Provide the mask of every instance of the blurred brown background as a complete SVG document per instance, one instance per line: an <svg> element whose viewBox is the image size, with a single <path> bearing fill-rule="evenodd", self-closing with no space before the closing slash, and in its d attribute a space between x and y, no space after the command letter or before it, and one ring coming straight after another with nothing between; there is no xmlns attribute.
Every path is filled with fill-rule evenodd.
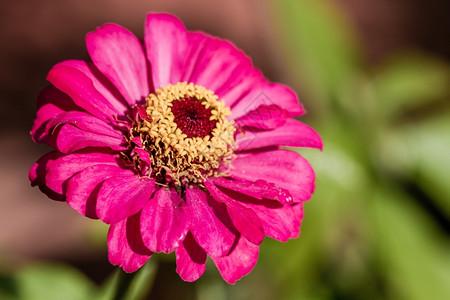
<svg viewBox="0 0 450 300"><path fill-rule="evenodd" d="M189 1L137 0L128 1L112 0L93 0L89 1L71 0L1 0L0 5L0 179L0 251L0 265L9 270L25 261L39 259L65 260L83 269L88 269L87 264L99 266L91 269L89 275L98 281L102 280L112 268L108 265L104 244L94 248L89 242L96 233L91 230L92 221L78 215L64 204L50 201L36 188L30 188L26 174L35 160L48 150L45 146L33 144L28 134L34 118L36 97L41 89L47 85L45 75L53 65L65 59L89 59L84 46L84 37L86 33L107 22L115 22L133 31L138 37L142 37L144 17L148 11L165 11L177 15L190 30L201 30L231 40L253 58L254 64L272 80L297 85L288 76L285 71L289 62L284 59L277 40L270 0L219 0L209 1L193 0ZM450 57L450 27L448 13L450 6L448 0L334 0L357 30L356 35L362 44L364 54L370 64L374 66L403 49L412 48L432 54L448 61Z"/></svg>

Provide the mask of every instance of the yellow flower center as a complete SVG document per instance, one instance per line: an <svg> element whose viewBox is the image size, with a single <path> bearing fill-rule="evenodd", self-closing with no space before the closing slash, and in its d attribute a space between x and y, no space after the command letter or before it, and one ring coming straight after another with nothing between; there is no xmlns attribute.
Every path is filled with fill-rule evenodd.
<svg viewBox="0 0 450 300"><path fill-rule="evenodd" d="M149 153L152 166L152 176L156 177L159 184L181 186L188 183L201 184L203 178L211 176L222 176L224 170L233 156L233 151L235 143L234 136L235 130L234 121L229 121L226 117L231 115L230 109L226 107L223 100L218 101L218 96L203 87L191 83L181 82L174 85L169 85L149 95L144 106L148 118L140 118L134 121L130 133L130 140L139 136L144 149Z"/></svg>

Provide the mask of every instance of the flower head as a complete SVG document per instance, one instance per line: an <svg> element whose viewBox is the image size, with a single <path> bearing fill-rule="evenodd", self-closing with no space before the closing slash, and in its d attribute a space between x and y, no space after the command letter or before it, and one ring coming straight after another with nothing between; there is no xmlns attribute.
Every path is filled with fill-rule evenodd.
<svg viewBox="0 0 450 300"><path fill-rule="evenodd" d="M321 139L313 129L291 117L303 115L304 110L294 93L288 87L267 81L260 72L252 66L251 60L231 43L200 32L189 32L178 19L170 15L152 13L147 16L143 42L121 26L109 23L86 35L86 44L92 62L70 60L54 65L47 78L51 84L39 96L37 116L31 132L34 141L47 144L56 149L39 159L29 172L30 180L52 199L66 201L73 209L90 218L97 218L110 225L107 239L110 263L121 267L127 272L134 272L142 266L154 252L176 253L177 273L186 281L194 281L204 273L207 255L211 257L225 280L232 283L249 273L256 263L260 244L266 236L282 241L297 237L303 215L302 202L310 198L314 188L314 173L307 161L298 154L281 147L322 147Z"/></svg>

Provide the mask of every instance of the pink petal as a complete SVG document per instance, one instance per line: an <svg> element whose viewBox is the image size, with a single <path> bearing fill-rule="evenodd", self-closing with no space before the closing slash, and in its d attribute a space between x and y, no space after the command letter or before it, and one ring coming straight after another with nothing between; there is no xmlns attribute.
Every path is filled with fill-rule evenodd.
<svg viewBox="0 0 450 300"><path fill-rule="evenodd" d="M68 123L74 125L80 130L101 135L118 138L118 140L122 140L123 136L123 132L118 130L114 129L112 124L108 124L101 120L87 113L78 111L70 111L68 112L63 112L57 115L50 119L47 125L47 131L51 131L51 129L59 125Z"/></svg>
<svg viewBox="0 0 450 300"><path fill-rule="evenodd" d="M277 187L272 183L267 182L262 180L258 180L254 182L242 179L236 180L231 180L224 177L221 177L214 179L214 184L225 188L229 190L236 191L243 194L251 196L257 199L266 199L278 201L282 204L289 204L293 202L293 199L288 190Z"/></svg>
<svg viewBox="0 0 450 300"><path fill-rule="evenodd" d="M87 34L86 39L86 43L87 49L92 60L96 66L117 88L129 105L131 106L145 99L149 94L149 85L147 64L142 46L139 40L128 30L116 24L106 24Z"/></svg>
<svg viewBox="0 0 450 300"><path fill-rule="evenodd" d="M78 154L63 155L59 155L59 158L48 160L45 165L42 165L41 174L45 174L45 184L56 193L63 194L65 191L63 187L66 181L80 171L94 165L100 164L103 165L117 165L118 156L104 153L76 153Z"/></svg>
<svg viewBox="0 0 450 300"><path fill-rule="evenodd" d="M232 162L232 167L230 171L232 178L254 181L261 179L273 183L277 186L289 191L296 201L304 201L309 200L314 189L314 183L315 177L314 172L311 166L302 156L295 152L286 150L275 150L273 151L268 151L243 155L238 155L236 159Z"/></svg>
<svg viewBox="0 0 450 300"><path fill-rule="evenodd" d="M244 205L252 208L260 219L263 225L265 233L267 236L280 241L285 242L289 239L297 238L300 233L300 227L303 215L299 216L295 213L293 207L302 209L303 204L302 202L291 205L287 205L275 207L270 207L268 203L260 204L245 203Z"/></svg>
<svg viewBox="0 0 450 300"><path fill-rule="evenodd" d="M31 183L31 186L37 186L45 184L45 179L46 167L47 163L51 160L54 160L59 158L64 155L61 152L53 151L46 154L39 158L37 162L33 165L28 174L29 179Z"/></svg>
<svg viewBox="0 0 450 300"><path fill-rule="evenodd" d="M102 147L109 148L116 151L121 151L127 149L125 139L121 136L115 136L115 137L89 132L85 131L78 128L70 124L66 124L61 126L58 132L57 141L57 149L64 153L71 153L78 150L86 148L95 147Z"/></svg>
<svg viewBox="0 0 450 300"><path fill-rule="evenodd" d="M253 244L248 241L243 237L241 237L229 255L221 257L211 257L225 281L231 284L233 284L247 274L253 269L256 264L258 258L259 246Z"/></svg>
<svg viewBox="0 0 450 300"><path fill-rule="evenodd" d="M140 137L135 137L130 141L135 145L134 147L130 154L133 158L136 153L139 157L139 164L138 166L140 174L145 175L143 176L149 175L150 172L151 174L151 165L152 165L150 156L149 152L144 149Z"/></svg>
<svg viewBox="0 0 450 300"><path fill-rule="evenodd" d="M259 106L245 115L235 120L237 125L240 127L249 127L267 130L276 128L282 126L286 122L287 116L287 112L282 108L274 104L268 105L264 104Z"/></svg>
<svg viewBox="0 0 450 300"><path fill-rule="evenodd" d="M99 71L93 63L80 60L67 60L59 64L59 65L73 68L79 70L91 80L96 90L107 99L108 102L113 106L116 111L118 116L123 115L128 111L129 107L114 85Z"/></svg>
<svg viewBox="0 0 450 300"><path fill-rule="evenodd" d="M181 81L181 77L187 42L186 35L186 30L183 24L174 16L167 14L158 14L152 13L147 15L145 26L145 45L147 52L147 58L150 62L154 89L159 89L169 84L175 84Z"/></svg>
<svg viewBox="0 0 450 300"><path fill-rule="evenodd" d="M229 41L215 38L201 32L190 32L188 35L188 43L190 46L186 55L186 64L184 67L183 81L193 82L206 88L213 91L230 106L244 94L263 79L261 72L253 67L250 58Z"/></svg>
<svg viewBox="0 0 450 300"><path fill-rule="evenodd" d="M239 192L226 189L225 193L232 198L240 202L245 206L251 208L256 214L261 221L263 226L265 235L280 241L285 242L290 238L297 238L300 232L300 226L303 215L303 206L301 202L290 205L286 205L265 199L258 199L242 194Z"/></svg>
<svg viewBox="0 0 450 300"><path fill-rule="evenodd" d="M131 151L131 155L136 154L134 153L138 154L139 158L139 163L137 167L141 175L146 176L150 175L152 171L151 166L151 160L149 152L143 149L135 148Z"/></svg>
<svg viewBox="0 0 450 300"><path fill-rule="evenodd" d="M34 142L45 143L54 148L56 147L55 137L52 137L46 130L47 123L54 116L66 111L73 110L80 110L81 108L77 107L68 96L57 89L53 86L49 86L40 93L38 100L38 109L34 123L30 133Z"/></svg>
<svg viewBox="0 0 450 300"><path fill-rule="evenodd" d="M237 230L247 239L254 244L259 245L263 241L264 237L264 231L261 222L253 210L245 207L219 190L211 181L205 180L204 182L205 186L215 200L226 204L227 210L232 221Z"/></svg>
<svg viewBox="0 0 450 300"><path fill-rule="evenodd" d="M133 120L137 123L141 120L145 120L151 122L152 122L151 118L148 115L144 106L142 105L135 105L134 107L133 105L132 112Z"/></svg>
<svg viewBox="0 0 450 300"><path fill-rule="evenodd" d="M259 85L263 80L264 82L264 77L260 70L255 68L246 69L246 73L244 70L241 71L242 75L235 77L239 79L235 82L223 87L227 87L221 89L216 93L219 97L219 98L224 100L227 106L231 107L233 104L238 102L246 96L254 87Z"/></svg>
<svg viewBox="0 0 450 300"><path fill-rule="evenodd" d="M185 202L174 189L170 189L160 188L145 206L142 211L141 218L141 233L145 244L152 252L162 252L169 253L175 250L187 234L189 225L189 219Z"/></svg>
<svg viewBox="0 0 450 300"><path fill-rule="evenodd" d="M37 102L37 106L38 110L44 106L48 104L52 104L58 108L62 111L86 111L74 103L72 99L66 94L61 91L54 86L53 85L49 85L42 90L38 97ZM51 113L46 116L49 118L53 116Z"/></svg>
<svg viewBox="0 0 450 300"><path fill-rule="evenodd" d="M97 219L98 217L96 211L97 198L101 183L121 171L117 166L111 165L100 165L102 164L89 167L76 174L68 180L67 185L66 200L69 206L81 214L91 218Z"/></svg>
<svg viewBox="0 0 450 300"><path fill-rule="evenodd" d="M263 203L253 204L255 203L245 203L244 205L253 209L262 222L265 234L269 237L280 241L285 242L289 239L298 237L300 233L300 226L302 218L297 216L293 211L293 209L290 205L276 206L264 200ZM293 205L301 208L303 205L301 202Z"/></svg>
<svg viewBox="0 0 450 300"><path fill-rule="evenodd" d="M109 229L107 238L108 248L108 257L111 264L122 267L125 272L129 273L134 272L140 268L150 257L153 253L144 247L140 234L139 221L140 215L139 213L131 217L111 225Z"/></svg>
<svg viewBox="0 0 450 300"><path fill-rule="evenodd" d="M297 204L291 205L291 207L293 210L295 217L299 219L300 220L302 220L304 215L303 204L304 203L299 203Z"/></svg>
<svg viewBox="0 0 450 300"><path fill-rule="evenodd" d="M191 218L191 222L190 230L192 233L195 240L209 255L218 257L228 254L236 238L235 229L225 208L224 204L218 203L212 198L207 196L207 193L194 186L194 187L186 187L186 203L190 210Z"/></svg>
<svg viewBox="0 0 450 300"><path fill-rule="evenodd" d="M40 190L50 198L54 200L61 201L65 201L65 197L60 193L54 191L47 187L46 177L46 173L47 165L50 161L54 161L64 155L63 154L54 150L53 152L48 153L41 157L32 167L29 172L28 176L32 186L38 186Z"/></svg>
<svg viewBox="0 0 450 300"><path fill-rule="evenodd" d="M155 187L155 180L147 178L139 178L137 175L130 171L124 170L120 170L110 178L106 179L101 186L97 198L97 216L103 221L108 224L116 223L140 211L151 197Z"/></svg>
<svg viewBox="0 0 450 300"><path fill-rule="evenodd" d="M176 262L177 266L176 270L182 279L189 282L192 282L196 280L204 273L205 269L206 261L207 257L206 253L197 243L189 231L186 237L180 245L176 250Z"/></svg>
<svg viewBox="0 0 450 300"><path fill-rule="evenodd" d="M47 80L60 90L68 95L73 101L77 105L98 118L104 120L113 119L113 116L119 113L113 106L95 87L91 79L78 69L64 65L66 63L61 63L54 66L49 72L47 76Z"/></svg>
<svg viewBox="0 0 450 300"><path fill-rule="evenodd" d="M310 127L294 119L288 119L284 125L275 129L266 131L257 131L253 134L249 134L245 131L237 135L236 139L238 146L238 151L244 151L252 149L274 146L304 147L308 147L322 149L322 141L319 135Z"/></svg>
<svg viewBox="0 0 450 300"><path fill-rule="evenodd" d="M232 113L231 118L234 120L248 113L262 105L276 105L287 111L289 117L293 117L301 115L305 113L305 110L299 102L296 94L287 86L277 83L266 82L254 87L254 88L238 102L235 102L231 108Z"/></svg>

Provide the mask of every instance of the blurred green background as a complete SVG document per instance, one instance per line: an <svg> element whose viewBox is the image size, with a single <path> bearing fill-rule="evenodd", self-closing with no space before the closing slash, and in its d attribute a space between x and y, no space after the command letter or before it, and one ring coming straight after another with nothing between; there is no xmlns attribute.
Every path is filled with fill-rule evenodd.
<svg viewBox="0 0 450 300"><path fill-rule="evenodd" d="M258 263L254 270L235 285L226 285L210 261L204 276L193 284L182 282L176 274L173 255L155 255L135 278L127 299L264 299L304 299L311 300L346 299L438 300L450 299L450 247L449 238L450 192L450 113L449 24L444 13L449 7L445 1L431 1L426 4L419 1L322 0L238 1L128 1L53 1L1 2L2 67L1 76L1 155L2 159L0 217L0 299L12 300L27 299L111 299L118 281L118 273L106 262L106 226L78 215L63 204L50 201L28 185L26 174L33 161L49 149L32 143L27 135L34 116L36 95L45 85L45 75L52 65L64 59L88 59L83 40L85 33L106 22L117 22L141 36L144 17L148 10L170 11L180 17L189 29L198 29L230 39L252 56L255 64L272 80L288 84L297 91L309 114L301 118L320 133L324 141L324 152L307 149L293 149L306 157L317 171L316 192L306 205L301 237L284 244L267 238L262 245Z"/></svg>

